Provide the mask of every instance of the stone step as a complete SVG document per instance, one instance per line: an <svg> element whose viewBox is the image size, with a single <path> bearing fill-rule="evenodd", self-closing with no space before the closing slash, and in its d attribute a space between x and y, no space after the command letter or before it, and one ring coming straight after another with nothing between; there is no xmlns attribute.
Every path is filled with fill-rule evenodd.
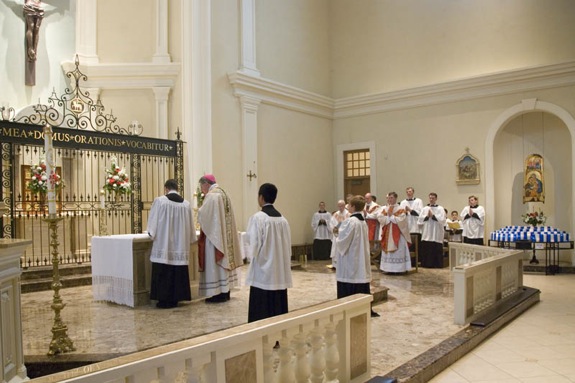
<svg viewBox="0 0 575 383"><path fill-rule="evenodd" d="M21 293L29 293L34 292L51 290L53 278L51 276L46 278L37 278L26 280L21 280ZM91 285L92 281L92 274L79 274L77 275L72 275L60 276L60 282L63 288Z"/></svg>
<svg viewBox="0 0 575 383"><path fill-rule="evenodd" d="M25 281L37 279L51 278L53 273L53 266L39 266L37 267L31 267L27 268L22 271L21 280ZM59 265L58 270L60 276L66 276L82 274L91 274L91 264L72 264L70 265Z"/></svg>

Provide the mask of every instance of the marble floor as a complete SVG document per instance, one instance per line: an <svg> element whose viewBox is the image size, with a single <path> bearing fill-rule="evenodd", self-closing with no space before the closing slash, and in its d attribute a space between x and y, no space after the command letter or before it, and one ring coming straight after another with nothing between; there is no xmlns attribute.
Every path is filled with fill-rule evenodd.
<svg viewBox="0 0 575 383"><path fill-rule="evenodd" d="M205 334L245 323L247 318L248 288L244 286L233 291L231 301L221 304L206 304L201 300L195 300L170 310L160 310L150 306L135 309L113 304L93 301L91 286L60 289L60 294L66 306L61 315L77 351L57 357L69 358L105 359ZM381 317L372 319L372 376L383 375L458 332L462 327L453 324L453 285L449 269L419 269L419 272L406 275L387 275L373 268L373 281L389 288L387 301L373 306ZM519 333L543 326L537 333L546 342L556 339L564 339L564 345L560 350L550 349L549 355L571 355L570 365L575 366L575 335L574 275L525 275L525 285L541 289L543 301L481 346L478 355L471 354L463 359L461 367L456 364L436 378L433 382L478 382L470 372L477 359L465 362L466 358L476 358L486 364L506 360L497 356L500 351L490 349L491 345L513 347L513 339L519 343ZM48 351L54 314L50 307L53 291L22 294L23 339L25 360L43 357ZM307 269L293 271L294 287L289 290L290 311L336 298L335 273L327 268L325 261L308 262ZM525 357L525 363L557 374L575 381L575 370L560 362L564 359L550 358L547 363L533 355ZM511 366L506 365L498 369L512 379ZM556 290L571 296L565 307L561 304L563 298ZM547 329L557 319L562 319L551 328ZM531 380L508 380L512 382L535 381ZM486 356L492 353L496 356L490 359ZM512 331L506 336L501 336L507 331ZM513 351L517 357L523 355ZM532 314L543 310L542 314Z"/></svg>
<svg viewBox="0 0 575 383"><path fill-rule="evenodd" d="M540 302L532 307L512 322L482 343L472 351L431 380L432 383L496 383L533 383L537 382L552 383L560 383L575 382L575 275L571 274L546 275L524 274L524 285L541 290Z"/></svg>

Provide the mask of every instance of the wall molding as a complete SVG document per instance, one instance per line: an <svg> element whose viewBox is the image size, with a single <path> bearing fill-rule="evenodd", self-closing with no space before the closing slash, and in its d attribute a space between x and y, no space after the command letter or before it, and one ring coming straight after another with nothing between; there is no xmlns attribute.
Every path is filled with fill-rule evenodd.
<svg viewBox="0 0 575 383"><path fill-rule="evenodd" d="M498 96L528 91L575 85L575 61L570 62L508 71L478 76L431 85L390 92L385 92L335 99L297 88L274 81L240 72L229 73L228 78L236 96L249 96L260 100L264 103L329 119L339 119L426 106Z"/></svg>
<svg viewBox="0 0 575 383"><path fill-rule="evenodd" d="M239 71L238 72L228 73L228 78L233 90L235 96L240 97L244 96L260 100L262 103L276 106L287 109L301 112L329 119L333 118L333 108L334 104L333 99L311 92L260 77L256 77Z"/></svg>
<svg viewBox="0 0 575 383"><path fill-rule="evenodd" d="M147 89L155 87L174 87L181 70L180 63L87 63L89 64L80 63L79 68L88 78L84 86L89 88L112 89ZM66 61L61 64L64 73L74 70L75 66L74 61Z"/></svg>

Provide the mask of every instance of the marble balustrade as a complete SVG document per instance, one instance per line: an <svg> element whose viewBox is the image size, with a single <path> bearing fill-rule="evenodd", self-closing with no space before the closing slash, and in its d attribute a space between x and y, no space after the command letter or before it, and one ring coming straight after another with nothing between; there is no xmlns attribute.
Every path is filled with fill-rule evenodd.
<svg viewBox="0 0 575 383"><path fill-rule="evenodd" d="M500 254L506 254L507 251L501 248L497 248L485 246L453 242L449 242L449 265L452 270L456 267L462 265L470 264L476 261L493 257Z"/></svg>
<svg viewBox="0 0 575 383"><path fill-rule="evenodd" d="M35 383L70 382L78 383L99 382L203 382L225 383L256 382L276 383L295 382L365 382L371 376L371 334L370 311L372 296L362 294L324 303L294 311L280 316L238 326L221 331L131 354L75 369L31 380Z"/></svg>
<svg viewBox="0 0 575 383"><path fill-rule="evenodd" d="M471 251L468 247L473 245L456 244L450 251L455 251L457 246L470 260L473 256L477 256L479 260L464 263L457 266L452 269L454 288L454 323L460 325L467 324L502 300L510 296L523 287L523 269L522 265L523 251L519 250L496 249L497 254L493 254L493 248L477 246ZM481 248L486 249L482 254Z"/></svg>

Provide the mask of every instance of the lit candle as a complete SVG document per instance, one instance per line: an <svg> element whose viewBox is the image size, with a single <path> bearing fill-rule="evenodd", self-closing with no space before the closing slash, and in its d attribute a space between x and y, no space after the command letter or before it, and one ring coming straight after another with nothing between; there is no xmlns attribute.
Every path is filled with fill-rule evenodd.
<svg viewBox="0 0 575 383"><path fill-rule="evenodd" d="M52 135L52 130L50 125L46 125L44 128L45 154L46 162L46 173L48 178L47 183L47 193L48 209L49 215L55 215L56 213L55 188L53 176L54 169Z"/></svg>
<svg viewBox="0 0 575 383"><path fill-rule="evenodd" d="M103 210L105 210L105 193L103 189L101 190L100 191L100 208Z"/></svg>

